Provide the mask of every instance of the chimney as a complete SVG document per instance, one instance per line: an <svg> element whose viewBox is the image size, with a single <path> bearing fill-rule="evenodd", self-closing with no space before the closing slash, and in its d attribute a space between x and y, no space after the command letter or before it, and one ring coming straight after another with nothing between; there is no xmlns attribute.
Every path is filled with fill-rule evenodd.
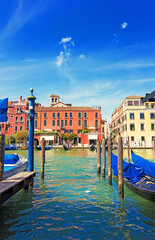
<svg viewBox="0 0 155 240"><path fill-rule="evenodd" d="M22 102L22 96L20 96L20 102Z"/></svg>

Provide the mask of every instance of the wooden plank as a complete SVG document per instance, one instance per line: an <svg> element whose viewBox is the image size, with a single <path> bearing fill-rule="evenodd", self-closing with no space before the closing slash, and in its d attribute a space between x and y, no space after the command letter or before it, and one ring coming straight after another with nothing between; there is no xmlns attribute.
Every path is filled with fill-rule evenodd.
<svg viewBox="0 0 155 240"><path fill-rule="evenodd" d="M4 202L5 201L16 193L23 188L26 188L29 184L33 182L33 177L35 176L35 172L31 172L23 171L25 172L21 172L11 177L6 179L1 182L0 183L0 203Z"/></svg>

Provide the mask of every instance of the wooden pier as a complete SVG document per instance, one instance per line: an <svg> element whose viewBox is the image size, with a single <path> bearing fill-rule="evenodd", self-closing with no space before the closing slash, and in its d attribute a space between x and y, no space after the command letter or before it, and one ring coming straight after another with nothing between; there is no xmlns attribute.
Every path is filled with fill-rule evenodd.
<svg viewBox="0 0 155 240"><path fill-rule="evenodd" d="M35 176L35 172L33 172L23 171L25 172L21 172L4 180L0 182L0 204L2 203L11 197L16 193L22 189L22 188L27 189L29 188L29 185L33 184L33 179Z"/></svg>

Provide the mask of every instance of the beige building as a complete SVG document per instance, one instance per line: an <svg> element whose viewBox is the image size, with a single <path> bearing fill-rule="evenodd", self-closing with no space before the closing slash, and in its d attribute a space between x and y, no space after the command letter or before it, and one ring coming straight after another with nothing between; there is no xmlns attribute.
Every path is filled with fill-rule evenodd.
<svg viewBox="0 0 155 240"><path fill-rule="evenodd" d="M153 139L155 136L155 102L150 102L142 103L141 98L143 98L144 97L132 95L134 96L131 96L125 98L125 99L120 106L113 111L112 116L112 135L114 138L114 143L118 142L118 135L120 134L123 138L123 143L126 147L128 138L129 138L130 146L133 147L153 147Z"/></svg>

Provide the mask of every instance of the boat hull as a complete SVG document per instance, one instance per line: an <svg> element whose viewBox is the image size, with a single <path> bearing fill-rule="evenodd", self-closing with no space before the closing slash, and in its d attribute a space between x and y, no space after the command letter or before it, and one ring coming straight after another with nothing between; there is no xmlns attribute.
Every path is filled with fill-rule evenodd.
<svg viewBox="0 0 155 240"><path fill-rule="evenodd" d="M144 198L155 202L155 191L149 191L145 189L139 187L131 183L128 179L124 179L124 182L127 187L132 191L138 195ZM150 183L149 182L149 180L146 180L146 184ZM155 182L154 183L155 185Z"/></svg>
<svg viewBox="0 0 155 240"><path fill-rule="evenodd" d="M25 171L27 170L28 166L28 161L25 159L20 159L20 162L16 164L12 165L14 164L4 164L4 167L3 180L8 178L9 177L10 177L20 172ZM8 168L10 169L5 171L6 168Z"/></svg>

